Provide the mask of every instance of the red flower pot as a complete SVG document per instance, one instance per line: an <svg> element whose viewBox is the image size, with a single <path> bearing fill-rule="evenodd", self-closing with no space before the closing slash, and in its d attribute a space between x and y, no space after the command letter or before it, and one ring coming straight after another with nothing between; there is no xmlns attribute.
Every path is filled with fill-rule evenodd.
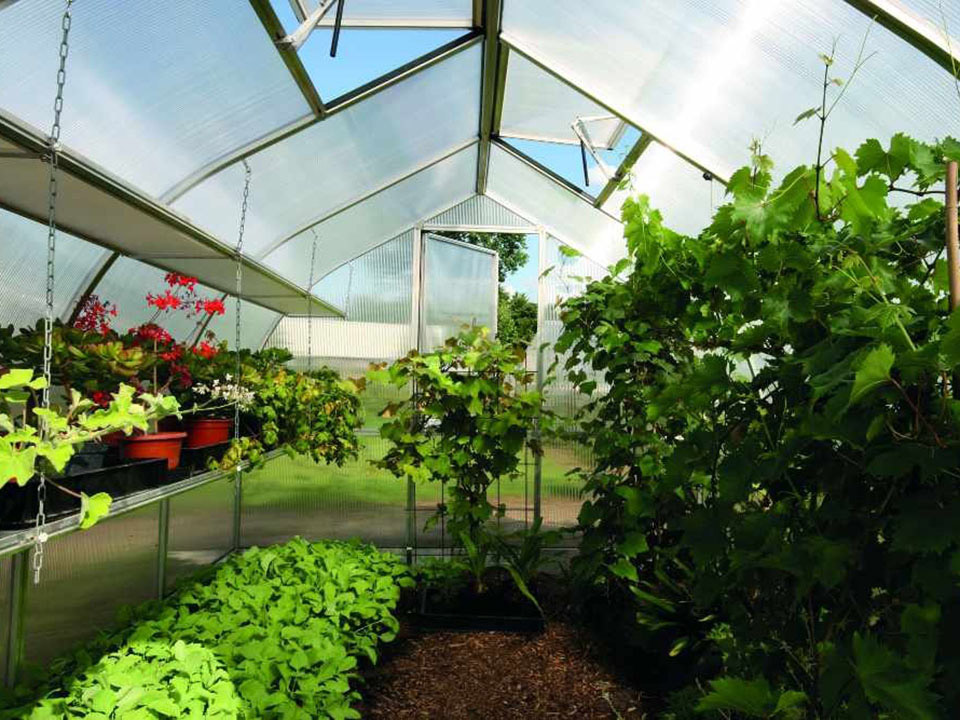
<svg viewBox="0 0 960 720"><path fill-rule="evenodd" d="M166 459L169 471L178 467L180 460L181 449L186 433L182 432L169 432L163 433L133 435L123 438L121 450L124 459Z"/></svg>
<svg viewBox="0 0 960 720"><path fill-rule="evenodd" d="M120 445L125 435L123 431L117 431L101 436L100 440L105 444L112 447Z"/></svg>
<svg viewBox="0 0 960 720"><path fill-rule="evenodd" d="M187 432L186 447L192 449L222 443L229 440L233 423L233 419L203 418L196 418L187 421Z"/></svg>

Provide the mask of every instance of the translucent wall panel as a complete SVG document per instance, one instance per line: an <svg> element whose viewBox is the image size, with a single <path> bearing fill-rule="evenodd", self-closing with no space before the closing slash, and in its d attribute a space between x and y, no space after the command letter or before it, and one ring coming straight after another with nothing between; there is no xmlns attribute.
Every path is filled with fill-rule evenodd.
<svg viewBox="0 0 960 720"><path fill-rule="evenodd" d="M215 562L232 549L235 487L232 477L216 481L171 498L170 503L168 546L166 561L166 576L167 589L171 588L177 581Z"/></svg>
<svg viewBox="0 0 960 720"><path fill-rule="evenodd" d="M491 150L488 194L503 205L547 228L549 232L573 247L605 264L613 264L625 251L622 227L619 221L606 213L596 209L587 201L495 145Z"/></svg>
<svg viewBox="0 0 960 720"><path fill-rule="evenodd" d="M346 463L343 468L316 464L307 458L282 456L244 477L241 528L241 543L245 546L279 543L298 535L313 540L328 538L347 539L357 537L385 548L398 548L406 546L406 484L387 472L374 468L369 461L383 456L387 450L387 442L375 436L362 437L362 452L357 460Z"/></svg>
<svg viewBox="0 0 960 720"><path fill-rule="evenodd" d="M0 557L0 618L4 618L0 625L0 648L6 649L9 641L9 624L12 586L14 580L12 572L13 561L11 556ZM7 666L7 652L0 652L0 677L6 678Z"/></svg>
<svg viewBox="0 0 960 720"><path fill-rule="evenodd" d="M490 328L495 333L496 326L498 283L498 266L496 255L477 248L426 234L423 238L424 249L422 290L423 296L421 349L428 350L440 345L448 338L457 334L464 325Z"/></svg>
<svg viewBox="0 0 960 720"><path fill-rule="evenodd" d="M565 300L582 294L588 282L606 276L607 272L603 266L583 255L570 257L561 252L562 243L552 237L547 237L543 256L539 261L544 269L540 278L539 291L538 326L539 330L538 345L549 344L542 353L544 367L549 368L557 357L552 349L562 330L562 322L560 316L562 304ZM550 384L546 397L547 403L561 418L572 419L585 401L566 379L563 367L564 358L562 356L555 382ZM598 392L602 392L602 378L598 377Z"/></svg>
<svg viewBox="0 0 960 720"><path fill-rule="evenodd" d="M403 355L416 344L409 325L392 323L364 321L348 321L325 318L315 318L311 321L301 317L289 317L282 319L268 340L268 346L286 348L294 355L297 367L305 366L307 357L312 356L317 365L328 364L335 359L353 359L362 361L365 368L369 362L395 359ZM309 322L313 322L312 333L308 331Z"/></svg>
<svg viewBox="0 0 960 720"><path fill-rule="evenodd" d="M150 2L117 2L113 0L87 0L74 6L62 137L63 143L144 190L157 195L208 162L253 139L308 113L309 109L249 3L226 0L157 0ZM30 0L0 4L0 108L46 131L50 129L63 4L60 0Z"/></svg>
<svg viewBox="0 0 960 720"><path fill-rule="evenodd" d="M427 220L425 224L433 226L529 229L533 223L501 205L486 195L477 195Z"/></svg>
<svg viewBox="0 0 960 720"><path fill-rule="evenodd" d="M579 144L579 139L570 126L579 118L609 118L585 121L585 126L595 147L613 147L619 134L620 118L611 118L609 112L517 53L510 53L508 61L500 132L503 136L556 142Z"/></svg>
<svg viewBox="0 0 960 720"><path fill-rule="evenodd" d="M46 545L42 577L39 585L29 584L26 600L25 662L43 665L98 633L117 624L117 613L122 606L135 605L157 596L157 550L159 509L156 503L98 524L89 530L54 538Z"/></svg>
<svg viewBox="0 0 960 720"><path fill-rule="evenodd" d="M867 137L887 138L899 130L926 139L960 132L956 91L950 73L843 1L811 0L801 3L788 0L650 0L639 11L636 4L613 0L584 3L573 0L529 0L504 4L504 35L653 135L694 157L721 176L746 163L750 139L759 137L782 171L816 160L817 126L811 121L793 127L797 115L820 101L823 67L817 53L829 52L834 39L839 37L838 56L831 72L841 79L849 75L863 37L870 30L865 52L874 53L851 84L827 125L826 147L855 147Z"/></svg>
<svg viewBox="0 0 960 720"><path fill-rule="evenodd" d="M323 278L313 290L315 294L342 308L348 321L406 324L410 323L412 308L413 231L409 231L349 262Z"/></svg>
<svg viewBox="0 0 960 720"><path fill-rule="evenodd" d="M394 0L349 0L344 7L344 25L365 25L402 24L421 22L469 28L472 24L472 6L470 0L419 0L414 3L399 3ZM335 15L332 11L324 20L324 24L332 24ZM306 5L311 10L317 7L317 0L307 0Z"/></svg>
<svg viewBox="0 0 960 720"><path fill-rule="evenodd" d="M248 160L252 169L250 205L246 228L245 250L253 256L263 255L277 243L341 207L395 181L464 144L476 135L479 109L480 47L476 45L256 154ZM236 237L239 221L238 207L244 181L242 165L234 164L193 189L177 201L174 206L222 239Z"/></svg>
<svg viewBox="0 0 960 720"><path fill-rule="evenodd" d="M47 227L41 224L4 210L0 209L0 325L12 324L18 327L31 326L44 315L47 244ZM61 232L57 236L55 297L55 313L59 318L70 313L73 302L82 290L89 273L94 270L106 251L96 246Z"/></svg>
<svg viewBox="0 0 960 720"><path fill-rule="evenodd" d="M243 301L241 309L241 347L257 350L280 318L279 313L261 307L249 301ZM225 300L225 313L212 319L207 328L207 332L213 332L219 340L226 340L231 348L235 346L235 329L236 307L234 298L230 297Z"/></svg>
<svg viewBox="0 0 960 720"><path fill-rule="evenodd" d="M612 194L604 206L611 214L619 216L624 200L644 193L650 197L652 207L660 211L667 226L678 232L690 235L696 235L711 222L713 205L722 203L725 189L719 182L704 180L702 172L658 143L653 142L640 157L630 173L629 186Z"/></svg>
<svg viewBox="0 0 960 720"><path fill-rule="evenodd" d="M264 258L264 262L295 282L306 286L309 280L311 251L314 238L318 238L314 278L320 278L349 261L408 230L420 220L454 204L475 192L477 152L473 145L354 206L297 235Z"/></svg>

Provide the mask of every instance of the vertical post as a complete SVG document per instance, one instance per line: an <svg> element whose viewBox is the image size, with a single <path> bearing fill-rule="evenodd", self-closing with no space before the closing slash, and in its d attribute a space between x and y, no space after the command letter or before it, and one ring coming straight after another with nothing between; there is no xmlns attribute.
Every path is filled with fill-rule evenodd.
<svg viewBox="0 0 960 720"><path fill-rule="evenodd" d="M414 346L419 353L422 349L422 313L423 231L421 225L416 225L413 231L412 266L412 293L411 324ZM407 554L408 562L415 557L417 542L416 519L416 484L408 478L407 483L407 521L406 530ZM410 390L412 394L416 394L417 390L414 385Z"/></svg>
<svg viewBox="0 0 960 720"><path fill-rule="evenodd" d="M536 388L539 393L543 392L545 377L544 337L545 315L544 310L546 297L544 272L547 266L547 235L543 227L538 227L538 287L537 300L538 310L537 315L538 319L536 340L537 344ZM534 524L542 518L542 471L543 459L541 454L534 454L534 487L533 512ZM539 422L534 429L536 440L541 440Z"/></svg>
<svg viewBox="0 0 960 720"><path fill-rule="evenodd" d="M164 498L159 503L158 532L157 569L157 595L158 599L162 600L165 594L166 576L166 565L168 552L169 538L169 528L170 498Z"/></svg>
<svg viewBox="0 0 960 720"><path fill-rule="evenodd" d="M946 186L946 242L951 312L960 305L960 243L958 243L958 192L958 164L955 160L947 163Z"/></svg>
<svg viewBox="0 0 960 720"><path fill-rule="evenodd" d="M494 253L492 265L492 275L494 291L493 296L493 308L491 334L492 337L496 338L498 330L499 290L499 266L500 262L498 253Z"/></svg>
<svg viewBox="0 0 960 720"><path fill-rule="evenodd" d="M233 525L233 547L234 551L239 551L241 544L241 521L242 499L242 472L238 466L234 474L234 502Z"/></svg>
<svg viewBox="0 0 960 720"><path fill-rule="evenodd" d="M26 598L29 586L30 568L30 549L23 549L15 554L12 558L11 567L11 598L8 621L9 632L8 643L6 650L6 674L4 681L7 688L15 685L24 656L25 634Z"/></svg>

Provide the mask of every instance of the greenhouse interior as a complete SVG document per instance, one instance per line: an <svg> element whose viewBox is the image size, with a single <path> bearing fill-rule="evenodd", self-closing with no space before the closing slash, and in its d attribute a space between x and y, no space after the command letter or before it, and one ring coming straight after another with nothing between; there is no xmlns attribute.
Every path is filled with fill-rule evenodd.
<svg viewBox="0 0 960 720"><path fill-rule="evenodd" d="M960 222L960 2L956 0L186 0L0 0L0 718L213 719L405 718L960 719Z"/></svg>

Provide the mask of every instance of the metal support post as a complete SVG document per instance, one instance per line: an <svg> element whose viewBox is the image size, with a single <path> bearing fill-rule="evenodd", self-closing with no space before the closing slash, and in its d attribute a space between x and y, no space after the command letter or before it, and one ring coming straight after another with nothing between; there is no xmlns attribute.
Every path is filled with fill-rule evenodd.
<svg viewBox="0 0 960 720"><path fill-rule="evenodd" d="M169 538L169 525L170 503L169 498L164 498L159 503L158 530L157 571L157 597L162 600L165 594L166 578L166 565L168 552Z"/></svg>

